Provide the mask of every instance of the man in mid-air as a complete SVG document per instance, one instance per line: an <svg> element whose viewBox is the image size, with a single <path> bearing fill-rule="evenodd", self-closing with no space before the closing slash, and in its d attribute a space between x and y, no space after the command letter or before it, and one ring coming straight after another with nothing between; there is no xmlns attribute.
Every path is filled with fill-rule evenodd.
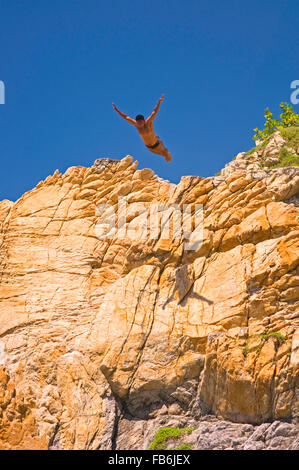
<svg viewBox="0 0 299 470"><path fill-rule="evenodd" d="M135 119L130 117L124 113L118 110L114 103L112 103L114 110L129 123L135 126L147 148L152 152L163 156L167 162L170 162L172 158L168 150L160 139L156 134L153 127L153 122L156 116L162 102L164 98L164 95L162 95L158 103L149 117L145 120L144 116L139 114Z"/></svg>

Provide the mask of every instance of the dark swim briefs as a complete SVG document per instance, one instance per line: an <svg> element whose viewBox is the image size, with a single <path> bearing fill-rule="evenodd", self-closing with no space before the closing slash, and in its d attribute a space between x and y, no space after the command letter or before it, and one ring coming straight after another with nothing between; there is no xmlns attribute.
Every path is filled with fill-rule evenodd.
<svg viewBox="0 0 299 470"><path fill-rule="evenodd" d="M152 149L156 148L160 143L160 140L158 139L155 144L150 146L149 145L145 145L148 147L146 148Z"/></svg>

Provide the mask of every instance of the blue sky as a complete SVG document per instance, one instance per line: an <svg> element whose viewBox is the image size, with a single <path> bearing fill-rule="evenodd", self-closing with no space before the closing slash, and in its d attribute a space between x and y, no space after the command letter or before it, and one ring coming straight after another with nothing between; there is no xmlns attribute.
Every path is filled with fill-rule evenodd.
<svg viewBox="0 0 299 470"><path fill-rule="evenodd" d="M6 86L6 104L0 106L1 199L16 199L58 168L62 172L72 165L91 166L96 158L107 157L119 159L129 154L139 161L139 168L150 167L161 177L177 183L182 175L212 176L238 153L252 147L253 128L263 126L266 105L278 115L280 101L290 101L290 83L299 78L298 63L298 30L299 4L297 0L226 0L203 1L199 0L104 1L98 0L0 0L0 78ZM173 155L173 160L169 165L162 158L146 150L136 130L117 115L111 106L112 100L123 111L134 117L138 113L149 115L163 92L165 98L155 122L155 129ZM299 104L293 107L298 112Z"/></svg>

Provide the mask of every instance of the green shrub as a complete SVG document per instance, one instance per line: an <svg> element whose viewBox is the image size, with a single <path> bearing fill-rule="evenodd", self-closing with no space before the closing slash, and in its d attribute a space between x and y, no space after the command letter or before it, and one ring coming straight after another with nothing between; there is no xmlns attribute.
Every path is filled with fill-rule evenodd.
<svg viewBox="0 0 299 470"><path fill-rule="evenodd" d="M287 147L288 146L296 150L299 146L299 127L297 126L292 126L294 127L289 127L281 130L281 134L284 139L286 139L287 143Z"/></svg>
<svg viewBox="0 0 299 470"><path fill-rule="evenodd" d="M166 441L171 438L175 438L176 439L180 437L185 434L189 434L195 429L193 428L178 428L164 427L159 429L156 433L152 443L150 444L149 449L152 450L161 450L165 449L166 445Z"/></svg>
<svg viewBox="0 0 299 470"><path fill-rule="evenodd" d="M247 157L248 156L252 154L257 151L258 147L253 147L253 148L246 152Z"/></svg>
<svg viewBox="0 0 299 470"><path fill-rule="evenodd" d="M279 153L279 157L280 161L276 164L270 167L271 169L281 167L295 166L299 166L299 155L289 152L285 147L281 147Z"/></svg>
<svg viewBox="0 0 299 470"><path fill-rule="evenodd" d="M243 356L246 358L249 351L249 349L248 340L242 350Z"/></svg>
<svg viewBox="0 0 299 470"><path fill-rule="evenodd" d="M279 339L283 344L286 340L286 338L279 332L269 332L271 333L261 334L256 334L249 336L247 340L245 345L242 350L243 356L246 358L248 354L249 350L249 340L256 337L262 339L262 342L254 348L253 347L252 351L257 351L258 353L259 354L265 341L271 337L275 337Z"/></svg>
<svg viewBox="0 0 299 470"><path fill-rule="evenodd" d="M279 339L280 341L285 342L286 340L282 333L278 332L270 332L270 333L258 335L254 335L254 336L258 336L265 340L266 340L271 337L275 337Z"/></svg>
<svg viewBox="0 0 299 470"><path fill-rule="evenodd" d="M260 145L254 147L247 152L246 153L247 156L249 156L255 152L256 152L262 149L268 145L269 141L269 139L264 140L261 144L258 144Z"/></svg>
<svg viewBox="0 0 299 470"><path fill-rule="evenodd" d="M273 115L270 111L268 107L266 108L265 113L265 117L266 119L263 130L260 130L257 128L254 129L255 133L253 140L259 139L263 141L273 134L277 129L281 129L290 127L295 126L299 124L299 115L293 110L292 106L286 103L282 102L280 105L282 112L280 115L280 119L273 119Z"/></svg>
<svg viewBox="0 0 299 470"><path fill-rule="evenodd" d="M179 446L176 450L192 450L193 448L193 446L188 444L183 444Z"/></svg>

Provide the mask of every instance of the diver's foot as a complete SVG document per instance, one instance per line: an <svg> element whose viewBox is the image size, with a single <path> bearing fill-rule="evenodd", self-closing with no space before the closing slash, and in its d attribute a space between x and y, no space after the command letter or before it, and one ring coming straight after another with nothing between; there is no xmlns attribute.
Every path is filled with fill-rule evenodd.
<svg viewBox="0 0 299 470"><path fill-rule="evenodd" d="M172 158L169 152L165 155L164 156L164 157L166 161L166 162L170 162L172 159Z"/></svg>

